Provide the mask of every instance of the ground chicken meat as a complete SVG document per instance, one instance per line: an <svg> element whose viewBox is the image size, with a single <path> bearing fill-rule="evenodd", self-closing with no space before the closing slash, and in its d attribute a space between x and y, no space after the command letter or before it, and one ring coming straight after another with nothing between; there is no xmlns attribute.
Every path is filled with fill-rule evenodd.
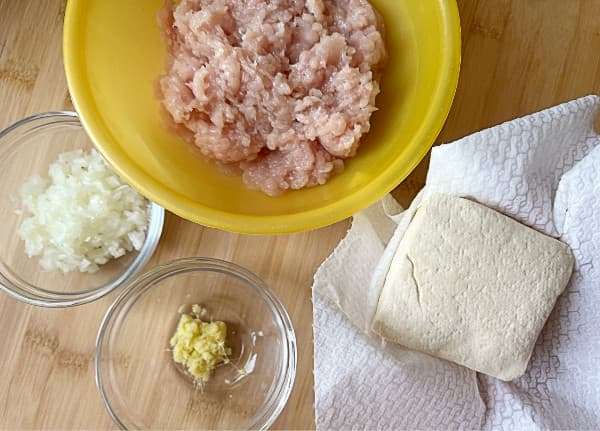
<svg viewBox="0 0 600 431"><path fill-rule="evenodd" d="M182 0L167 16L165 28L171 59L167 74L161 78L162 103L174 121L191 131L194 142L207 157L223 163L237 165L242 171L245 185L273 196L289 189L298 189L323 184L335 173L343 169L343 160L355 155L362 136L369 131L371 114L375 111L375 99L380 90L378 80L385 58L381 19L367 0Z"/></svg>

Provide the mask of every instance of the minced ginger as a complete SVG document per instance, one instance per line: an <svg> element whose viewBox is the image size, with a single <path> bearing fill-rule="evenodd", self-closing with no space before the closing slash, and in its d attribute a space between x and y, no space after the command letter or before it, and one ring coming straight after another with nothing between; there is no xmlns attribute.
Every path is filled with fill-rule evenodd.
<svg viewBox="0 0 600 431"><path fill-rule="evenodd" d="M173 360L177 363L184 365L188 372L200 383L204 383L209 380L212 372L218 365L228 363L231 350L226 344L227 330L227 325L221 321L204 322L199 318L206 314L206 310L196 304L192 308L192 314L182 314L175 333L170 340L172 350Z"/></svg>

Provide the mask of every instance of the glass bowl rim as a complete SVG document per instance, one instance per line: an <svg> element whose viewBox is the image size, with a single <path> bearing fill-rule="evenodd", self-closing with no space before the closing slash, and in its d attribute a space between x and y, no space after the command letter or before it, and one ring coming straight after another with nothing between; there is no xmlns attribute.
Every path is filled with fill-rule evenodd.
<svg viewBox="0 0 600 431"><path fill-rule="evenodd" d="M110 306L103 318L97 334L94 361L94 371L96 384L106 409L116 425L125 430L128 429L113 407L102 377L102 362L103 346L106 341L110 346L111 331L112 327L121 314L122 308L133 296L135 300L161 281L172 276L189 272L217 272L240 279L257 292L267 304L278 320L278 325L283 338L284 355L282 372L277 379L276 387L271 396L261 407L262 413L257 421L249 426L248 429L266 430L271 426L281 413L288 401L294 385L297 367L297 346L295 333L291 319L284 305L257 275L243 267L234 263L220 259L204 257L179 258L157 266L146 272L131 283L127 287Z"/></svg>
<svg viewBox="0 0 600 431"><path fill-rule="evenodd" d="M143 246L124 271L116 278L98 287L75 292L54 292L32 284L23 280L11 270L9 266L3 263L0 268L0 291L17 300L30 305L49 308L66 308L90 303L127 284L138 274L149 261L157 247L163 229L165 213L164 209L158 205L150 201L150 221ZM24 130L33 133L26 139L35 139L35 135L45 133L48 127L58 124L65 124L79 126L83 132L87 133L76 112L72 111L51 111L31 115L12 124L0 131L0 159L3 160L8 151L8 157L14 153L8 148L1 148L5 143L1 141L9 138L12 134ZM35 123L45 120L53 122L45 123L36 126Z"/></svg>

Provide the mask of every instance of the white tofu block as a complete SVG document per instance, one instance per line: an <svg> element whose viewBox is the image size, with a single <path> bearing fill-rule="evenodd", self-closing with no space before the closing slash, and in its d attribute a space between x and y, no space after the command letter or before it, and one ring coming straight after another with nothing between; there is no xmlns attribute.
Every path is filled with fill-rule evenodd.
<svg viewBox="0 0 600 431"><path fill-rule="evenodd" d="M482 373L508 381L524 374L536 341L558 297L566 287L573 269L574 259L567 245L521 224L487 207L463 198L434 194L422 202L398 247L384 285L373 322L373 329L386 339L412 349L451 361Z"/></svg>

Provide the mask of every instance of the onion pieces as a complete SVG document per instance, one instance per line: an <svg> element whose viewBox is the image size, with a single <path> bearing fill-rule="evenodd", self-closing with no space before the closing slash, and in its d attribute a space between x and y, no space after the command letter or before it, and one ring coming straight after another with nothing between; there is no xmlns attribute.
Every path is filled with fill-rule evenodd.
<svg viewBox="0 0 600 431"><path fill-rule="evenodd" d="M49 167L49 178L33 176L21 187L20 194L23 205L30 214L20 225L19 235L25 242L25 251L29 257L40 256L40 265L46 270L67 272L76 271L90 273L96 272L100 266L133 250L140 250L144 242L149 219L149 202L114 174L97 151L78 150L62 153Z"/></svg>

